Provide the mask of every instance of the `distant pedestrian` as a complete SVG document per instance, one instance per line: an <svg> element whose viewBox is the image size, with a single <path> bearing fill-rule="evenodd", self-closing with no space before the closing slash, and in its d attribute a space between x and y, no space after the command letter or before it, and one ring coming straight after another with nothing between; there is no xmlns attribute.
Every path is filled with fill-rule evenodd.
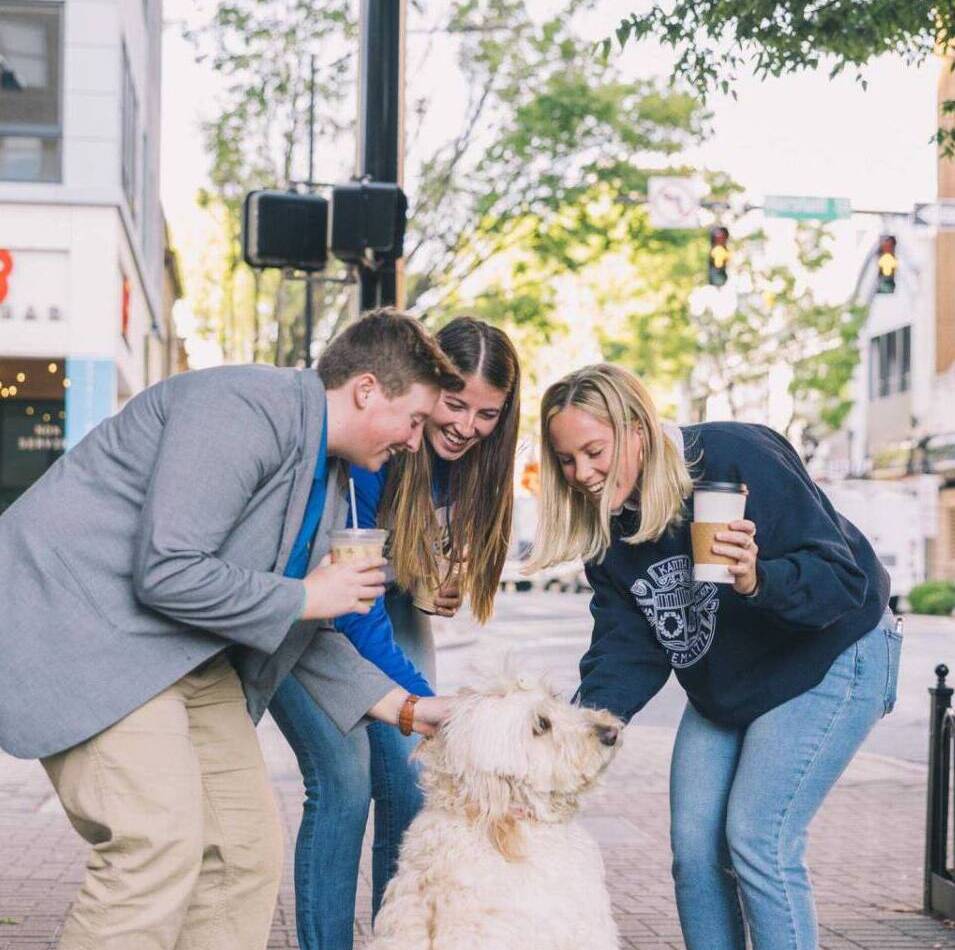
<svg viewBox="0 0 955 950"><path fill-rule="evenodd" d="M889 579L864 536L832 508L786 440L766 427L733 423L663 426L646 388L624 369L598 364L570 374L547 389L542 402L542 508L534 567L583 556L592 588L593 640L581 663L580 699L588 706L606 708L629 721L675 672L689 699L676 737L671 768L671 843L678 910L688 950L745 950L747 925L755 950L807 950L818 946L815 906L805 858L808 824L874 724L893 708L902 642L887 611ZM690 529L694 486L705 480L713 491L747 486L746 515L717 534L709 552L728 559L732 584L693 581Z"/></svg>

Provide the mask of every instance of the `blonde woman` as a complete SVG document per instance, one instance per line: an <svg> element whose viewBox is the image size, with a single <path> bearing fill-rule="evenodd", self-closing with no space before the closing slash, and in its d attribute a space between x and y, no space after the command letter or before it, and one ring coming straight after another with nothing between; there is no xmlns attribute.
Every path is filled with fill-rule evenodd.
<svg viewBox="0 0 955 950"><path fill-rule="evenodd" d="M894 705L901 641L887 612L888 578L867 541L818 491L789 442L765 426L710 422L680 428L662 425L647 389L632 375L612 365L594 365L571 374L548 388L542 403L542 509L534 566L583 557L592 588L593 639L581 662L580 701L630 720L675 672L689 699L676 737L671 768L671 835L675 887L682 929L688 950L744 950L747 923L755 950L802 950L818 946L814 899L804 859L808 823L876 721ZM746 517L716 536L712 551L732 558L733 585L693 582L689 525L693 485L703 480L748 485Z"/></svg>
<svg viewBox="0 0 955 950"><path fill-rule="evenodd" d="M516 351L505 332L481 321L461 316L437 331L436 340L464 381L464 387L443 389L424 427L421 450L396 454L380 472L351 467L356 486L359 527L392 527L391 560L397 581L367 614L350 614L336 622L361 654L413 695L433 696L435 654L428 616L412 605L412 593L419 585L439 591L434 599L435 612L451 616L466 595L479 622L489 618L510 538L513 472L519 419L520 369ZM287 677L269 708L296 754L305 781L306 801L296 846L295 879L298 939L301 950L347 950L351 948L359 861L370 801L375 800L372 869L372 916L376 915L385 887L396 869L400 838L423 803L415 769L407 760L416 740L391 728L360 729L344 737L293 677ZM453 577L448 564L460 566Z"/></svg>

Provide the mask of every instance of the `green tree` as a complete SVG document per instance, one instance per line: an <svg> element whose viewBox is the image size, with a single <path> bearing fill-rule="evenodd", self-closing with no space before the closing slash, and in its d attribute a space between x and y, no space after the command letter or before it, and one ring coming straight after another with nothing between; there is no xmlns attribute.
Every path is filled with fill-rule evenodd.
<svg viewBox="0 0 955 950"><path fill-rule="evenodd" d="M645 195L648 174L706 135L707 116L693 97L648 81L624 81L612 64L594 59L591 47L574 36L572 16L593 6L592 0L570 0L544 22L535 21L524 3L513 0L464 0L452 4L446 28L459 42L459 65L471 97L461 135L423 162L412 222L413 237L408 255L410 298L440 308L479 268L519 246L530 249L536 257L572 269L607 251L615 239L594 222L593 207L605 201L631 203Z"/></svg>
<svg viewBox="0 0 955 950"><path fill-rule="evenodd" d="M618 204L631 210L645 192L648 173L703 136L707 118L693 98L648 82L623 82L612 64L595 61L590 47L572 35L569 18L592 5L592 0L568 0L554 16L540 23L516 0L454 0L435 15L435 34L458 45L460 67L470 96L459 131L436 151L422 152L415 138L413 117L427 112L430 92L417 89L409 76L409 176L413 203L405 245L409 303L432 309L437 320L468 298L466 285L473 276L487 284L488 265L525 253L525 292L509 293L507 302L490 284L482 311L520 327L528 347L554 333L554 294L530 279L543 267L555 273L577 270L621 241L650 249L647 227L631 213L628 225L607 233L599 209ZM280 363L296 348L302 289L273 274L251 274L239 260L241 202L248 189L283 186L302 159L308 46L319 39L337 55L320 79L319 142L325 151L346 131L342 103L352 102L353 71L345 52L356 44L347 1L319 7L313 15L311 2L220 2L211 18L193 26L189 34L225 83L220 113L203 128L213 161L209 187L199 196L218 224L219 240L209 241L195 299L208 325L218 331L231 358L275 354ZM332 285L322 311L331 312L323 332L331 334L346 312L340 287Z"/></svg>
<svg viewBox="0 0 955 950"><path fill-rule="evenodd" d="M353 94L356 26L350 0L331 0L318 5L308 0L230 0L218 3L210 14L186 25L185 34L194 44L198 55L222 79L219 114L203 123L202 134L211 160L210 181L197 198L215 223L217 237L209 242L188 277L198 315L208 330L218 335L227 359L273 359L281 365L295 360L302 352L304 284L276 271L260 272L248 269L241 260L241 213L245 194L253 189L286 187L294 178L306 178L306 127L313 52L319 52L315 76L316 138L319 146L335 147L352 127L347 113ZM330 333L346 312L347 300L339 284L314 285L316 313L325 318L319 332Z"/></svg>
<svg viewBox="0 0 955 950"><path fill-rule="evenodd" d="M796 260L784 263L768 260L763 251L764 235L758 231L735 241L731 280L724 288L702 287L690 300L690 318L695 338L693 368L688 377L689 395L700 412L708 397L724 393L733 417L765 418L767 393L773 371L782 371L792 403L783 432L810 452L823 436L841 427L852 405L848 387L859 361L858 334L865 315L864 308L821 302L811 288L812 279L831 259L828 233L820 226L800 225L796 231Z"/></svg>
<svg viewBox="0 0 955 950"><path fill-rule="evenodd" d="M850 68L865 85L863 67L877 56L890 53L900 55L910 64L921 63L940 50L952 51L955 40L955 5L927 0L829 0L825 3L811 3L804 0L749 0L731 5L722 0L678 0L665 4L656 4L644 12L632 12L620 21L615 34L620 45L650 37L676 53L674 73L704 94L715 89L730 93L741 68L751 70L760 78L828 65L832 77ZM955 99L943 105L943 126L937 131L938 140L948 158L955 154L955 131L950 120L955 114ZM612 51L611 37L601 43L604 58Z"/></svg>

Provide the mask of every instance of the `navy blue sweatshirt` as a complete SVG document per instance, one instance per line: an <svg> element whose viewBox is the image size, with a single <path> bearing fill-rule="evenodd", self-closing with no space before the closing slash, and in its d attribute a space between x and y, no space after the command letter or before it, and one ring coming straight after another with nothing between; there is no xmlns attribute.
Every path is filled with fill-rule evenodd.
<svg viewBox="0 0 955 950"><path fill-rule="evenodd" d="M612 520L613 541L602 562L585 565L594 592L590 607L595 623L591 646L580 662L582 703L608 709L627 721L663 687L672 669L699 713L718 723L741 726L820 683L838 655L879 623L889 599L889 578L863 534L837 512L809 476L796 452L784 438L765 426L736 423L707 423L683 427L684 453L694 480L745 482L749 489L745 517L756 524L758 594L750 599L736 593L731 585L693 582L689 523L692 519L692 498L685 504L683 523L670 527L658 541L631 546L621 539L635 531L640 515L627 509Z"/></svg>

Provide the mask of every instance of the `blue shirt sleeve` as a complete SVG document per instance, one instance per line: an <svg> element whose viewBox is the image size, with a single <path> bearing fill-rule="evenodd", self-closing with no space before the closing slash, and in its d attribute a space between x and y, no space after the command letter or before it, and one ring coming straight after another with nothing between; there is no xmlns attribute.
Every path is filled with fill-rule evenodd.
<svg viewBox="0 0 955 950"><path fill-rule="evenodd" d="M336 628L346 635L359 653L402 687L418 695L430 696L434 694L426 679L415 667L395 641L393 627L384 605L384 598L378 598L368 614L346 614L335 621ZM376 474L352 465L349 473L355 484L358 526L364 528L376 527L379 506L387 477L387 466ZM352 527L352 516L349 512L348 523Z"/></svg>
<svg viewBox="0 0 955 950"><path fill-rule="evenodd" d="M382 467L378 472L371 472L353 465L349 468L349 477L353 480L355 485L356 505L358 513L358 528L373 528L377 527L378 512L387 476L387 465ZM348 527L354 527L350 504L347 522Z"/></svg>

